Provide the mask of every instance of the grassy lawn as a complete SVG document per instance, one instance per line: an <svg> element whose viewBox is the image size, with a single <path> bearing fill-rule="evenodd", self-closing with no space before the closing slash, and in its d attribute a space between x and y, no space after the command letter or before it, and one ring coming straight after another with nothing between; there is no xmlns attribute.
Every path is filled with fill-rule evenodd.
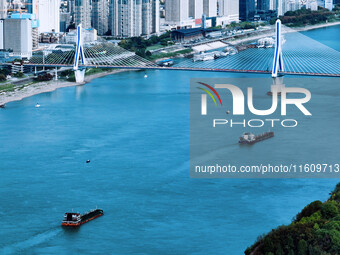
<svg viewBox="0 0 340 255"><path fill-rule="evenodd" d="M85 72L85 75L92 75L98 73L107 72L108 70L109 69L97 68L89 68L91 69L87 69Z"/></svg>
<svg viewBox="0 0 340 255"><path fill-rule="evenodd" d="M38 83L39 83L39 81L35 81L35 80L31 82L26 84L16 85L15 85L11 83L6 84L2 85L0 85L0 92L12 92L16 90L21 90L28 86Z"/></svg>
<svg viewBox="0 0 340 255"><path fill-rule="evenodd" d="M94 74L106 72L110 71L109 69L101 68L88 68L90 69L86 69L85 74L85 76L93 75ZM73 71L72 71L67 74L68 78L66 80L70 82L75 82L75 75ZM67 76L62 76L65 77Z"/></svg>
<svg viewBox="0 0 340 255"><path fill-rule="evenodd" d="M146 51L154 50L159 49L165 47L165 46L158 44L154 45L153 45L146 48Z"/></svg>
<svg viewBox="0 0 340 255"><path fill-rule="evenodd" d="M15 90L15 85L11 84L3 84L5 85L0 85L0 92L11 92Z"/></svg>

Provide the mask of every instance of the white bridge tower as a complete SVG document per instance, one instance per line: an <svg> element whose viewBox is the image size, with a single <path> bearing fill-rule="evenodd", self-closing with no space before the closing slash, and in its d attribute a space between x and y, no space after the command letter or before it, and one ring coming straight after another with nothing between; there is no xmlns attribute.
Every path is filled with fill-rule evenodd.
<svg viewBox="0 0 340 255"><path fill-rule="evenodd" d="M81 59L81 63L84 65L86 64L86 60L85 58L83 45L82 28L81 24L79 24L77 28L77 41L75 55L74 63L73 68L75 74L75 78L77 83L84 83L85 79L85 68L83 68L79 69L79 58Z"/></svg>
<svg viewBox="0 0 340 255"><path fill-rule="evenodd" d="M284 72L284 66L282 54L282 32L281 21L282 20L278 19L275 25L276 35L275 50L274 55L272 72L273 84L271 87L271 91L272 93L275 89L278 93L281 93L282 89L285 85L283 83L283 75L280 75L279 72Z"/></svg>

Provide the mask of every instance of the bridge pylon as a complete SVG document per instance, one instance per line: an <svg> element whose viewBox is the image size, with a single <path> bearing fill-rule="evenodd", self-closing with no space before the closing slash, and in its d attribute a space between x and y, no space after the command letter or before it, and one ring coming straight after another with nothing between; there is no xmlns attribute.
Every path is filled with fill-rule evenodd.
<svg viewBox="0 0 340 255"><path fill-rule="evenodd" d="M79 24L77 28L77 41L75 55L73 69L75 74L75 78L77 83L84 83L85 79L85 68L83 68L79 69L79 58L84 66L86 64L86 60L85 58L83 45L82 28L81 24Z"/></svg>
<svg viewBox="0 0 340 255"><path fill-rule="evenodd" d="M282 52L282 28L281 21L282 20L278 19L275 24L276 36L275 48L274 55L272 72L273 84L271 87L271 92L274 92L275 90L280 94L282 90L285 86L283 83L283 75L280 75L279 72L284 72L284 66Z"/></svg>

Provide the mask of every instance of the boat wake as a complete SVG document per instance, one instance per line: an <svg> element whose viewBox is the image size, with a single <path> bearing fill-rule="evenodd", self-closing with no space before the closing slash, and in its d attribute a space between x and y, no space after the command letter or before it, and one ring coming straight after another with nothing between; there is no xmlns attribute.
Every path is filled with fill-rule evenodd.
<svg viewBox="0 0 340 255"><path fill-rule="evenodd" d="M0 249L0 254L17 254L27 249L38 245L45 242L61 233L62 229L59 227L38 234L29 238L29 239L6 246Z"/></svg>

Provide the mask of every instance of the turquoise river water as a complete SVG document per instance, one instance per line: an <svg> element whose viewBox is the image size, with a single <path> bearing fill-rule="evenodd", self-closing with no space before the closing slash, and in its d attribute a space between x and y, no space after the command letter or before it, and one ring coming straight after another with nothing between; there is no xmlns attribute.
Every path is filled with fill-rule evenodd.
<svg viewBox="0 0 340 255"><path fill-rule="evenodd" d="M190 103L189 84L191 77L245 77L246 74L207 73L176 71L147 71L148 79L143 78L145 72L126 72L97 79L84 86L63 88L50 93L45 93L7 104L0 112L0 254L112 254L243 254L244 250L254 242L258 236L282 224L287 224L308 202L326 199L338 180L304 179L189 179L189 107ZM72 210L82 212L97 207L104 210L105 215L76 229L63 229L60 225L64 212ZM340 26L304 32L306 35L340 51ZM339 117L339 100L335 100L335 96L339 96L339 87L315 89L316 100L334 102L333 108L328 113L330 117ZM335 118L333 130L339 126L340 118ZM241 159L246 155L234 153ZM38 101L41 108L34 107ZM92 160L90 164L84 163L88 159ZM328 153L321 150L316 153ZM284 143L280 150L285 150Z"/></svg>

